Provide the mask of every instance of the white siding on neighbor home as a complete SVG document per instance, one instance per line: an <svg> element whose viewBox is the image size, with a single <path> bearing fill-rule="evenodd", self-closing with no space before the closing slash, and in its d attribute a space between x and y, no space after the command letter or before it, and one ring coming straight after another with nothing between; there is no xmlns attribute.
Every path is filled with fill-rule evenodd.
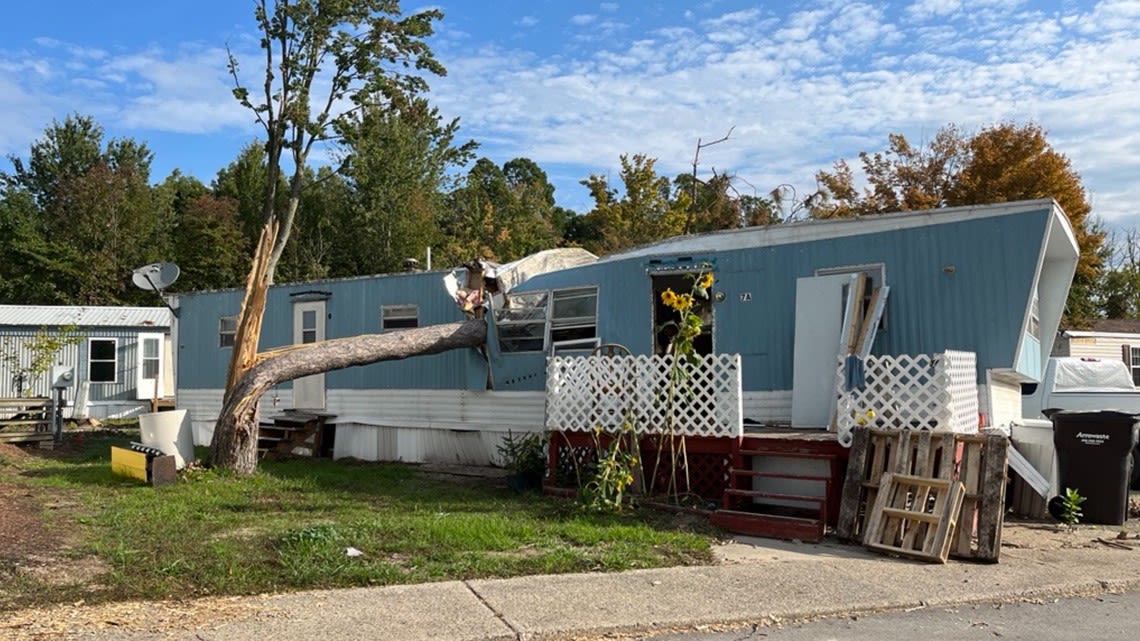
<svg viewBox="0 0 1140 641"><path fill-rule="evenodd" d="M1123 360L1123 345L1129 345L1140 348L1140 334L1085 332L1079 332L1071 331L1064 334L1057 342L1057 347L1052 356L1094 357L1109 360Z"/></svg>

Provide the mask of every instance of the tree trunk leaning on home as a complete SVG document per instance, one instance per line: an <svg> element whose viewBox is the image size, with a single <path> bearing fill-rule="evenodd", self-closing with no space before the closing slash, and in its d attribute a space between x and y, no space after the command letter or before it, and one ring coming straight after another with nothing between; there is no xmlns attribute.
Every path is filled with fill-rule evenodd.
<svg viewBox="0 0 1140 641"><path fill-rule="evenodd" d="M226 402L219 417L210 450L209 461L212 466L231 470L240 475L251 475L257 468L257 440L260 400L266 391L278 383L310 375L356 366L483 345L486 340L487 328L484 320L468 320L462 322L377 334L362 335L287 347L259 354L256 363L242 374L226 394Z"/></svg>

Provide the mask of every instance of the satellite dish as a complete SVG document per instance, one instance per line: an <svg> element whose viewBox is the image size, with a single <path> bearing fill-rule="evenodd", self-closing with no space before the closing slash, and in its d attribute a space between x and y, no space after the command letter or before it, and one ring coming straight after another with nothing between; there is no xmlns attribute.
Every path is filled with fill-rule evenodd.
<svg viewBox="0 0 1140 641"><path fill-rule="evenodd" d="M138 268L133 271L132 281L138 287L145 290L152 290L160 292L174 283L180 273L179 267L173 263L155 263Z"/></svg>

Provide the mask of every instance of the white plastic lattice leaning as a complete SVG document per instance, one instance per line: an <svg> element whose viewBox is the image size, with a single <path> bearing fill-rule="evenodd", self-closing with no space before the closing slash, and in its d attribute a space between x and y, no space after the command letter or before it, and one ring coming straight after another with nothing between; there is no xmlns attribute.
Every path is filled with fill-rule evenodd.
<svg viewBox="0 0 1140 641"><path fill-rule="evenodd" d="M673 356L596 356L552 357L547 360L546 429L566 431L591 431L598 427L607 432L619 432L626 421L633 421L641 433L668 433L671 422L675 434L710 436L738 436L743 434L740 356L735 354L716 354L698 357L693 362L679 361L676 380L670 382L673 366ZM670 389L674 400L671 413L669 405Z"/></svg>
<svg viewBox="0 0 1140 641"><path fill-rule="evenodd" d="M864 388L847 391L844 384L844 364L840 361L837 373L837 425L840 444L850 447L854 426L867 423L880 428L946 431L960 433L975 433L978 428L978 403L975 352L949 351L934 355L870 356L864 362ZM873 411L874 419L867 414Z"/></svg>

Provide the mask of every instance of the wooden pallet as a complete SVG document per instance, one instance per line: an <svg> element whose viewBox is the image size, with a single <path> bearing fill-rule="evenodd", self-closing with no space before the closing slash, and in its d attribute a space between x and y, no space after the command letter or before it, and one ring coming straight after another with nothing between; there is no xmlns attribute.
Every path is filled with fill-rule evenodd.
<svg viewBox="0 0 1140 641"><path fill-rule="evenodd" d="M880 551L928 561L945 563L948 557L965 493L962 482L901 474L884 474L867 526L866 546Z"/></svg>
<svg viewBox="0 0 1140 641"><path fill-rule="evenodd" d="M1000 435L970 435L857 428L854 434L836 529L837 536L842 539L861 542L865 540L867 522L880 490L884 475L890 473L914 475L919 477L961 481L965 488L962 512L957 519L959 527L950 552L955 557L994 562L999 560L1003 519L1008 439Z"/></svg>

